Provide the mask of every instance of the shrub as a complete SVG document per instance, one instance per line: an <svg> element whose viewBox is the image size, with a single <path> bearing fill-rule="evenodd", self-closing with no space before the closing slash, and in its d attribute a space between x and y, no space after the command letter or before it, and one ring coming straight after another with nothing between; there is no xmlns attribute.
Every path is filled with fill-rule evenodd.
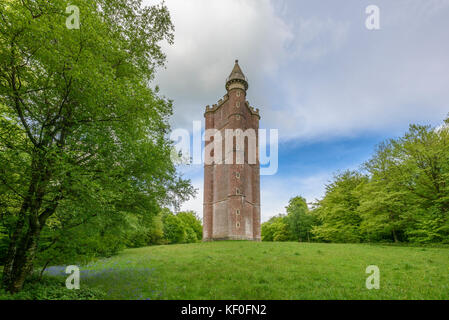
<svg viewBox="0 0 449 320"><path fill-rule="evenodd" d="M65 287L65 279L50 277L45 277L39 280L39 279L36 275L25 283L23 290L16 294L12 295L0 287L0 300L99 300L104 299L106 295L102 290L83 287L77 290L70 290Z"/></svg>

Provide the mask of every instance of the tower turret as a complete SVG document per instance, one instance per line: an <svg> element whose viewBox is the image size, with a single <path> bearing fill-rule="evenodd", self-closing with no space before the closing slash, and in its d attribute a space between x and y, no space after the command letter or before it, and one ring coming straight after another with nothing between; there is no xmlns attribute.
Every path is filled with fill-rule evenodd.
<svg viewBox="0 0 449 320"><path fill-rule="evenodd" d="M226 89L228 92L233 89L235 88L239 88L244 90L245 92L248 88L248 82L246 77L243 73L238 63L238 60L235 60L235 64L233 69L226 82Z"/></svg>

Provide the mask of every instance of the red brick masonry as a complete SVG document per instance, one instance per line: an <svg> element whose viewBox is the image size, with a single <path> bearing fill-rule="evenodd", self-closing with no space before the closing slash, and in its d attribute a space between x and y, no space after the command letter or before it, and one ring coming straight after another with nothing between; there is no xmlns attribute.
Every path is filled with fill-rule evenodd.
<svg viewBox="0 0 449 320"><path fill-rule="evenodd" d="M203 236L203 241L220 240L251 240L260 241L261 226L260 221L260 177L258 144L259 110L252 108L246 100L247 81L237 62L226 84L227 94L213 107L206 107L205 117L206 129L216 129L221 132L222 140L222 163L205 164L204 170ZM256 137L256 164L248 163L248 145L250 139L246 139L244 151L238 151L235 145L232 149L232 154L225 155L225 129L254 129ZM244 152L244 164L237 164L236 156L237 152ZM233 164L224 164L224 158L232 156ZM213 142L213 139L206 141L206 146Z"/></svg>

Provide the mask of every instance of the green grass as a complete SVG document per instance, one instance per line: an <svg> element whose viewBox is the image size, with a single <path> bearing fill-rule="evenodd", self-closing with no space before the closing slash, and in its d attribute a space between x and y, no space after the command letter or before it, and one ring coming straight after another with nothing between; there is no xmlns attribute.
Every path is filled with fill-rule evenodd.
<svg viewBox="0 0 449 320"><path fill-rule="evenodd" d="M343 244L278 243L259 242L226 241L192 244L148 247L126 250L117 256L82 267L81 286L85 285L105 290L108 299L449 299L449 250L444 248L400 247L381 245ZM368 275L364 272L368 265L377 265L380 269L380 290L367 290L364 284Z"/></svg>

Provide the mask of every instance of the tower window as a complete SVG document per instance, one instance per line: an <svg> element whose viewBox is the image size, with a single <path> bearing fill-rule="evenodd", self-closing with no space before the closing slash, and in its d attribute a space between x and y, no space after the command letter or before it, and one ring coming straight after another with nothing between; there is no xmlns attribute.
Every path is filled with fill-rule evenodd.
<svg viewBox="0 0 449 320"><path fill-rule="evenodd" d="M240 210L238 208L236 211L237 216L238 215L240 215Z"/></svg>
<svg viewBox="0 0 449 320"><path fill-rule="evenodd" d="M236 225L237 228L240 228L240 222L237 222Z"/></svg>
<svg viewBox="0 0 449 320"><path fill-rule="evenodd" d="M236 103L236 107L240 108L238 107L240 107L240 102L238 100Z"/></svg>
<svg viewBox="0 0 449 320"><path fill-rule="evenodd" d="M236 94L237 97L240 97L241 93L239 90L238 90Z"/></svg>
<svg viewBox="0 0 449 320"><path fill-rule="evenodd" d="M240 179L240 173L238 172L236 172L236 178L239 179Z"/></svg>
<svg viewBox="0 0 449 320"><path fill-rule="evenodd" d="M236 194L238 195L242 194L241 193L239 188L236 188Z"/></svg>

